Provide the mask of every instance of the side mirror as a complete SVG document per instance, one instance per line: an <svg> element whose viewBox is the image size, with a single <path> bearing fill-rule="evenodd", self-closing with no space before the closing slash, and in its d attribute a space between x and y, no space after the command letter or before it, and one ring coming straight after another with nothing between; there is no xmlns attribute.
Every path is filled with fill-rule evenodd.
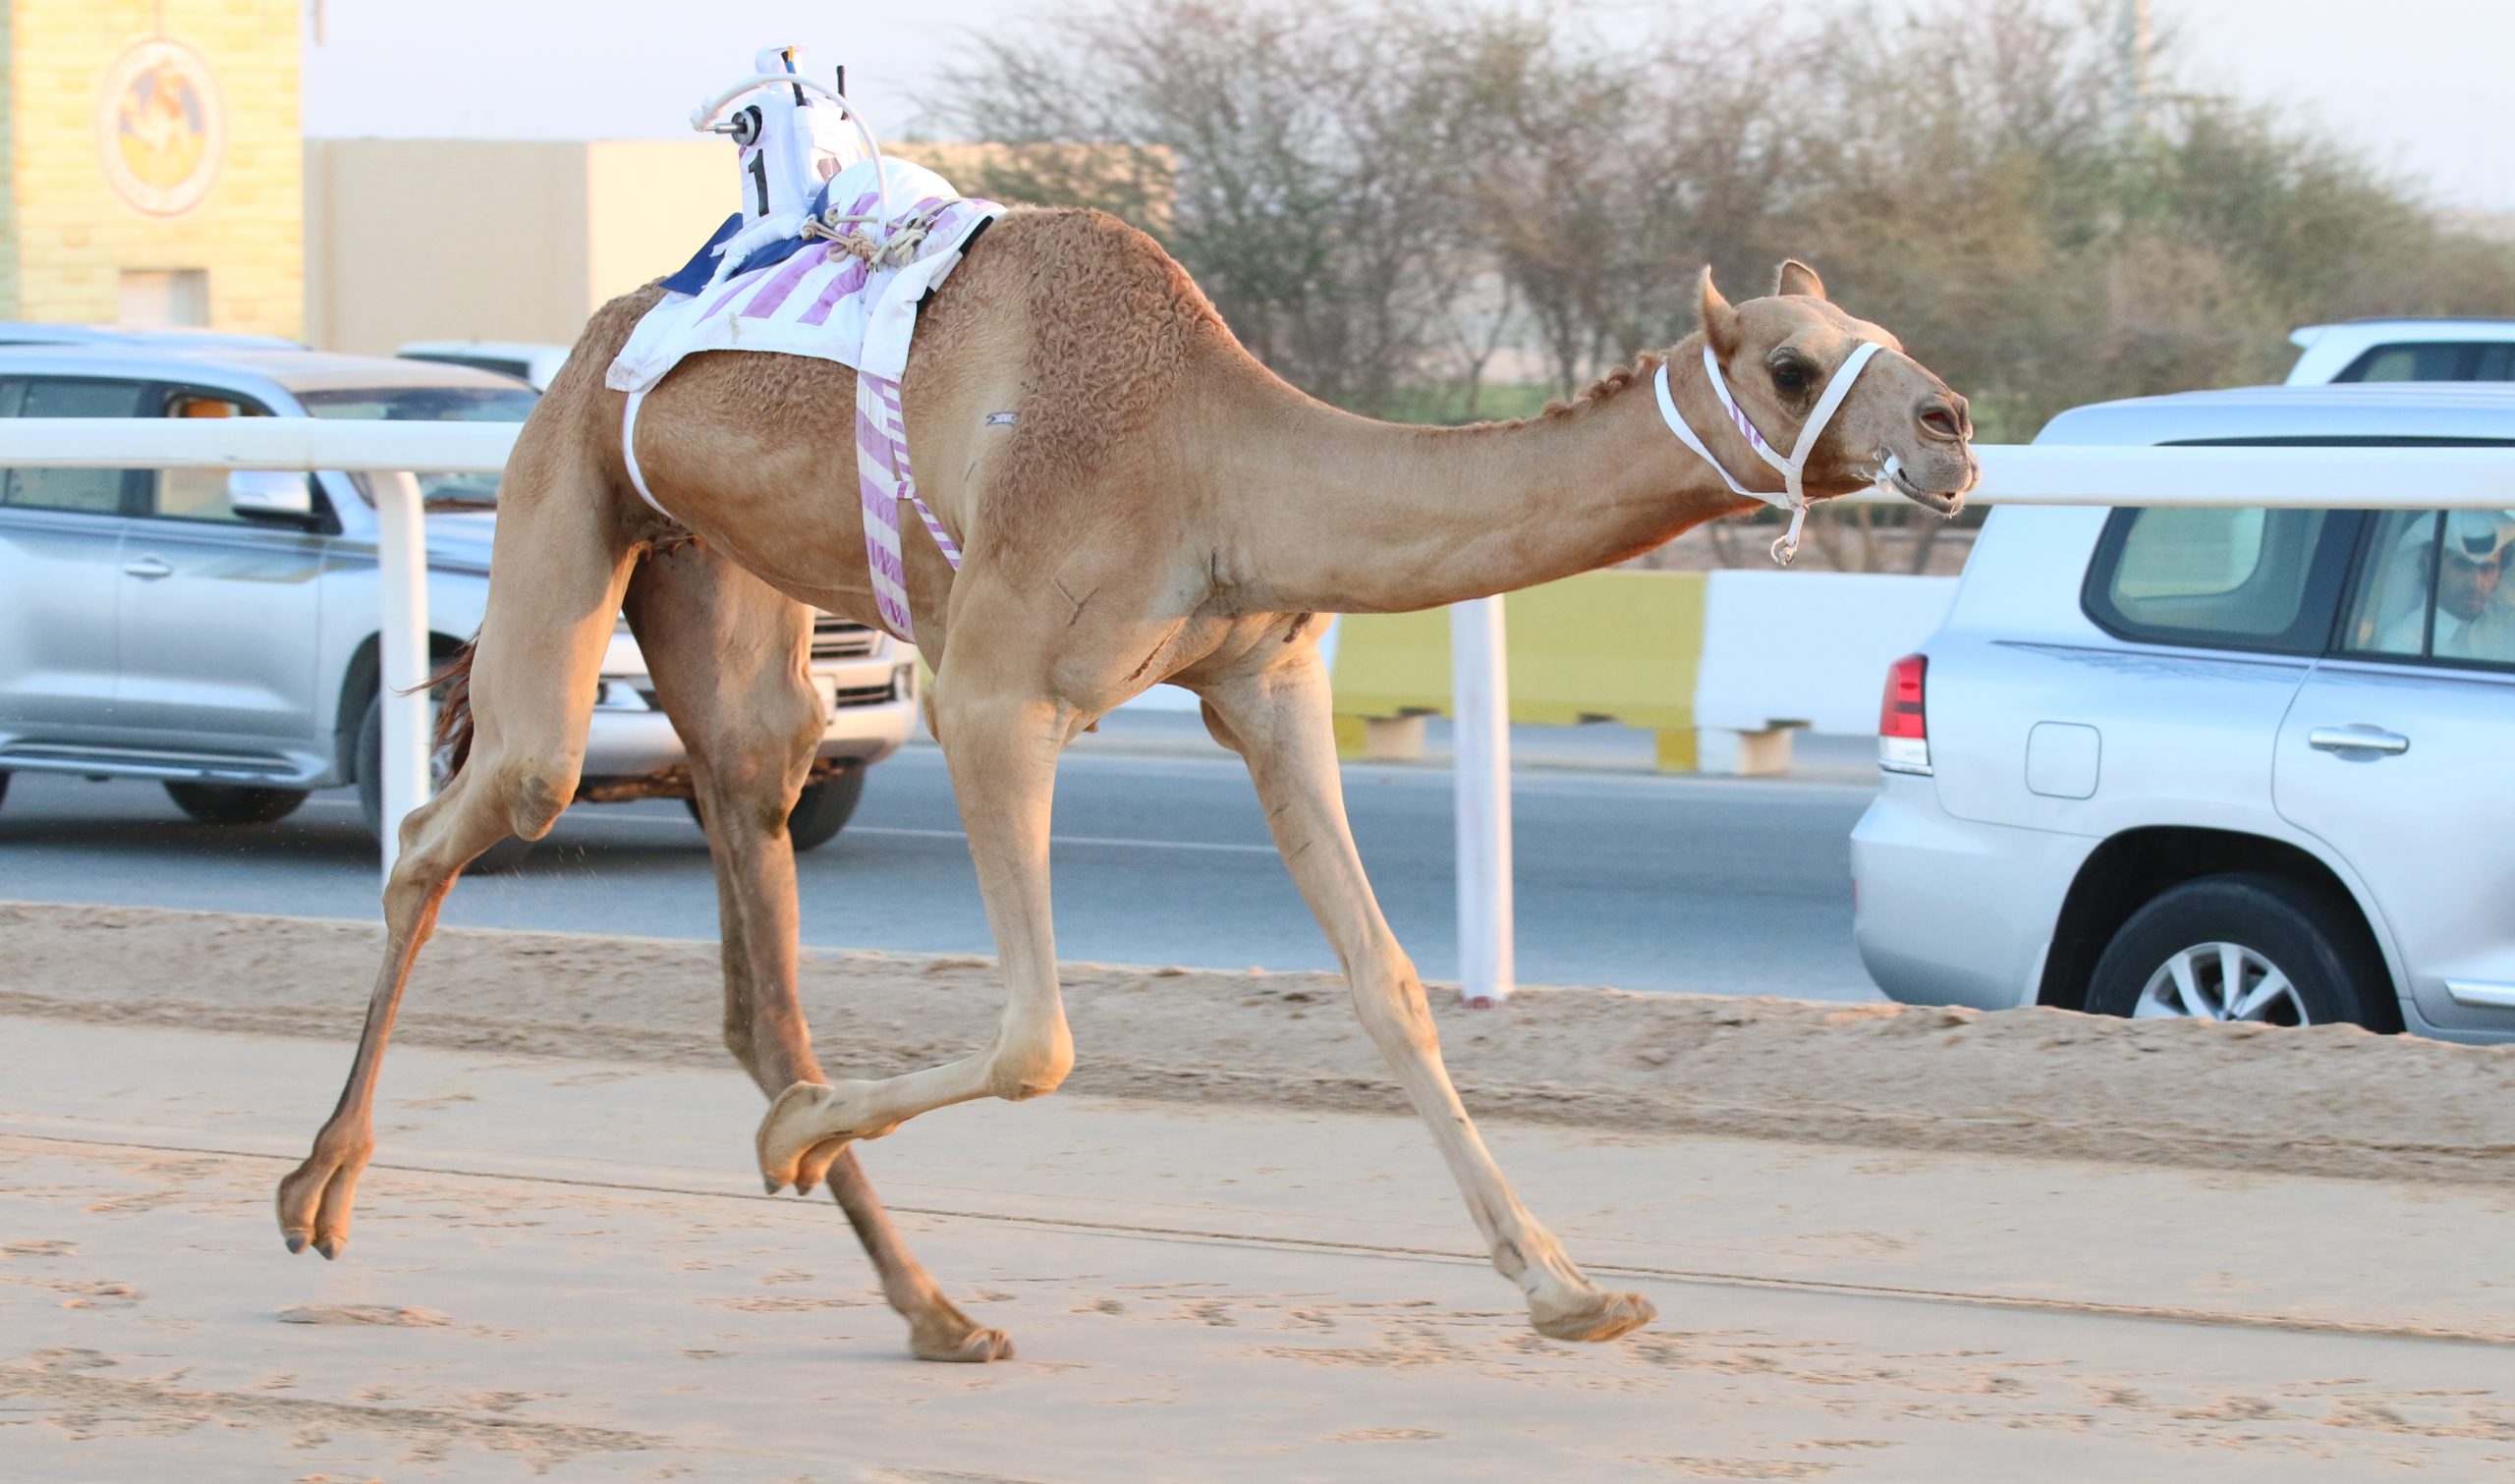
<svg viewBox="0 0 2515 1484"><path fill-rule="evenodd" d="M304 523L313 520L315 512L309 475L285 471L240 469L229 472L227 485L229 504L236 515L246 519Z"/></svg>

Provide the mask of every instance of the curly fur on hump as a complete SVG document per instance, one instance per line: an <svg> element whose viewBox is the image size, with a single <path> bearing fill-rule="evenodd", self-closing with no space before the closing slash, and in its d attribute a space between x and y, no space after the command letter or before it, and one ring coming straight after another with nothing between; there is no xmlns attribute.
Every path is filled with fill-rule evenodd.
<svg viewBox="0 0 2515 1484"><path fill-rule="evenodd" d="M1082 475L1093 470L1110 452L1146 428L1189 367L1202 342L1230 335L1212 304L1183 267L1149 236L1103 212L1082 209L1039 208L1012 211L973 252L974 264L992 247L1018 241L1028 279L1024 296L1034 388L1053 379L1056 395L1027 397L1017 434L1025 467L1035 473Z"/></svg>

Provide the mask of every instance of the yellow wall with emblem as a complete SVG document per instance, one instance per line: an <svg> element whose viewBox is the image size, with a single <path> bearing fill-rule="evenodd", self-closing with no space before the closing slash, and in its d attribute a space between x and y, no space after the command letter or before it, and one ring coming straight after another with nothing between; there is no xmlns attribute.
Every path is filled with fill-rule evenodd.
<svg viewBox="0 0 2515 1484"><path fill-rule="evenodd" d="M124 314L126 272L205 272L208 324L221 329L298 336L304 307L302 167L299 103L301 0L0 0L5 6L6 110L0 112L0 153L12 170L0 215L0 319L113 323ZM152 215L132 204L109 180L100 149L100 115L115 104L102 96L110 71L130 47L160 35L186 46L206 64L225 124L222 157L204 195L177 215ZM188 151L181 124L166 148Z"/></svg>

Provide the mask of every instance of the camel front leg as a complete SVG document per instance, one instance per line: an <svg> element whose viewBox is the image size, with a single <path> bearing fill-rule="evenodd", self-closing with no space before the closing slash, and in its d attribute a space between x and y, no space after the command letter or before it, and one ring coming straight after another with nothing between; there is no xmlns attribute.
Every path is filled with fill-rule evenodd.
<svg viewBox="0 0 2515 1484"><path fill-rule="evenodd" d="M537 547L500 530L500 563L530 567L504 554L517 549L544 564L534 585L493 585L488 616L473 652L470 686L474 736L471 753L444 793L412 812L400 825L400 852L383 892L386 951L346 1086L306 1160L282 1181L275 1195L278 1221L292 1254L310 1244L326 1258L336 1257L347 1239L356 1183L373 1151L372 1111L382 1061L401 999L447 892L467 863L510 834L537 840L549 830L576 793L598 671L628 575L627 554L598 521L539 521L530 534L549 538ZM516 515L520 530L532 516Z"/></svg>
<svg viewBox="0 0 2515 1484"><path fill-rule="evenodd" d="M1057 981L1049 894L1049 834L1055 761L1075 721L1069 709L1032 695L985 690L947 670L935 682L940 734L1009 995L997 1030L987 1046L954 1063L879 1081L800 1082L781 1093L759 1130L757 1145L762 1175L772 1190L791 1184L807 1190L817 1149L834 1142L882 1136L913 1116L988 1095L1019 1102L1054 1091L1073 1066L1073 1050Z"/></svg>
<svg viewBox="0 0 2515 1484"><path fill-rule="evenodd" d="M1587 1279L1544 1226L1519 1202L1479 1135L1446 1072L1421 981L1378 909L1349 831L1334 746L1327 675L1313 650L1274 671L1217 682L1200 692L1243 752L1287 866L1340 959L1362 1022L1393 1069L1417 1112L1426 1122L1486 1241L1495 1268L1525 1292L1535 1328L1553 1339L1607 1341L1647 1323L1656 1311L1644 1295L1603 1291Z"/></svg>
<svg viewBox="0 0 2515 1484"><path fill-rule="evenodd" d="M509 816L480 785L477 771L459 776L450 790L412 812L401 829L401 848L384 894L386 951L348 1077L334 1110L321 1127L307 1160L284 1178L275 1194L277 1217L288 1252L299 1253L310 1244L326 1259L336 1258L347 1242L357 1181L374 1150L372 1111L382 1061L401 999L420 949L431 935L441 905L463 866L512 832Z"/></svg>

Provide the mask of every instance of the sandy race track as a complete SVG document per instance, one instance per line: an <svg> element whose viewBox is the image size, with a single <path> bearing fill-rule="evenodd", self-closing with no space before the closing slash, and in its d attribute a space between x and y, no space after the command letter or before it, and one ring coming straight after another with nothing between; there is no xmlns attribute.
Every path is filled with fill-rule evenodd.
<svg viewBox="0 0 2515 1484"><path fill-rule="evenodd" d="M1527 1333L1421 1131L1401 1116L1330 980L1072 964L1067 980L1082 1068L1057 1099L945 1110L866 1150L866 1164L947 1289L1016 1334L1021 1359L988 1369L915 1366L827 1202L763 1198L747 1162L758 1103L714 1042L715 962L705 945L480 932L443 934L411 997L351 1247L336 1265L282 1254L267 1202L335 1094L373 965L375 931L354 924L117 909L0 907L0 1477L17 1478L725 1477L991 1481L1202 1478L2354 1479L2422 1466L2458 1479L2515 1472L2515 1285L2504 1275L2515 1055L2332 1031L2296 1033L1556 990L1440 1022L1462 1087L1523 1193L1601 1278L1649 1292L1662 1320L1618 1346L1563 1347ZM832 954L808 964L807 1001L833 1072L877 1073L943 1058L981 1038L997 998L985 963Z"/></svg>

